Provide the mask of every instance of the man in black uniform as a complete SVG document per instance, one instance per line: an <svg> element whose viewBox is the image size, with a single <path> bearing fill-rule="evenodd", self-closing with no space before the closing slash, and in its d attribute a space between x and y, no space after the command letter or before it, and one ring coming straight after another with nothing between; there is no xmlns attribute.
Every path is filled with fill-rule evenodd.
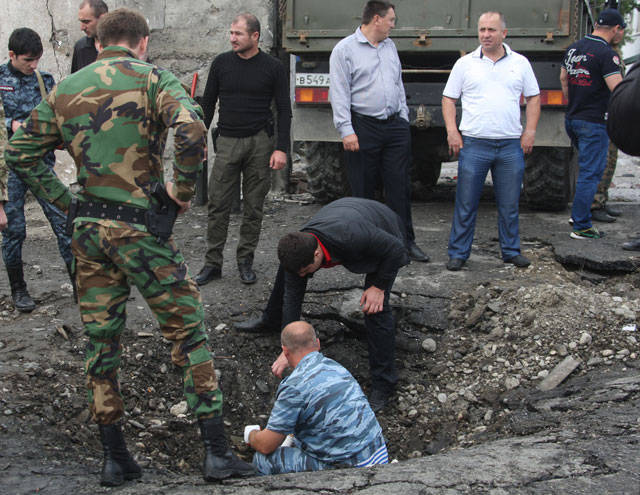
<svg viewBox="0 0 640 495"><path fill-rule="evenodd" d="M304 225L300 232L289 233L281 239L278 246L279 268L274 286L266 308L261 317L237 324L236 329L243 331L278 331L290 322L299 320L308 278L319 269L342 265L351 272L365 274L364 292L360 301L367 330L372 389L369 399L372 409L377 412L384 408L396 385L397 377L394 360L395 340L395 321L389 303L389 296L398 270L409 262L404 225L400 217L388 207L377 201L360 198L349 197L337 200L325 206ZM282 354L272 366L273 373L280 375L286 366L286 359Z"/></svg>
<svg viewBox="0 0 640 495"><path fill-rule="evenodd" d="M108 7L104 1L100 0L83 0L79 7L78 18L80 22L82 31L87 35L76 42L72 58L71 74L94 62L97 57L97 51L95 43L98 21L100 17L108 12Z"/></svg>
<svg viewBox="0 0 640 495"><path fill-rule="evenodd" d="M243 216L236 256L241 281L247 285L256 282L256 275L252 268L254 254L259 238L263 214L263 204L270 187L270 170L280 170L286 166L291 118L291 109L286 74L282 62L259 50L260 24L254 14L242 13L233 20L230 31L232 50L216 57L211 66L202 102L206 127L210 126L214 113L216 101L220 101L218 127L213 140L217 143L216 155L209 181L207 248L204 266L196 277L197 285L203 285L220 277L233 194L242 174ZM274 124L270 106L275 98L278 117L276 150L273 145Z"/></svg>

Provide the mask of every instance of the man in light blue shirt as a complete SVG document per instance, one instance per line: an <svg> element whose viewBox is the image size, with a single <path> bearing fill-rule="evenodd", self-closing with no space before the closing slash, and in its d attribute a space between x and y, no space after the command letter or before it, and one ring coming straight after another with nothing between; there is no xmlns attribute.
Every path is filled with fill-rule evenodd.
<svg viewBox="0 0 640 495"><path fill-rule="evenodd" d="M388 35L395 24L396 17L393 4L386 1L372 0L365 5L362 17L362 24L355 33L341 40L333 49L330 59L330 98L336 127L342 138L347 166L347 174L353 196L374 199L377 183L382 182L386 204L402 219L405 226L409 255L412 260L425 262L429 259L416 244L411 215L409 169L411 157L411 137L408 110L402 78L402 70L396 47Z"/></svg>
<svg viewBox="0 0 640 495"><path fill-rule="evenodd" d="M319 353L320 345L312 326L302 320L286 325L281 335L282 349L290 367L294 368L292 373L282 381L278 389L276 401L265 429L249 431L247 441L257 451L252 462L262 475L292 472L322 470L340 467L363 467L388 463L388 455L381 428L359 385L353 377L343 366ZM284 446L283 442L288 434L294 434L293 446Z"/></svg>

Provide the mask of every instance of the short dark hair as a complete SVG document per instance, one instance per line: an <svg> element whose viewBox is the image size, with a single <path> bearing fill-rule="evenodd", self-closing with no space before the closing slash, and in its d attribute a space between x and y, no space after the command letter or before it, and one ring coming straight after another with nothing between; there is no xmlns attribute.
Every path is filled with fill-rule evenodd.
<svg viewBox="0 0 640 495"><path fill-rule="evenodd" d="M362 19L362 23L366 25L370 23L373 19L375 15L382 17L386 16L388 10L392 8L395 9L395 5L387 1L381 0L369 0L365 5L363 10Z"/></svg>
<svg viewBox="0 0 640 495"><path fill-rule="evenodd" d="M261 26L259 21L256 16L250 13L246 12L245 13L241 13L235 16L231 24L236 23L241 19L245 21L247 28L247 32L250 34L257 32L260 36L261 30Z"/></svg>
<svg viewBox="0 0 640 495"><path fill-rule="evenodd" d="M102 15L108 13L108 6L104 1L100 0L83 0L79 6L79 10L80 9L87 5L91 7L93 14L97 19Z"/></svg>
<svg viewBox="0 0 640 495"><path fill-rule="evenodd" d="M317 240L312 234L304 232L291 232L282 237L278 244L278 257L285 270L292 273L297 273L303 268L313 263L315 251L318 245Z"/></svg>
<svg viewBox="0 0 640 495"><path fill-rule="evenodd" d="M40 56L43 52L43 46L40 36L33 30L27 27L23 27L14 30L11 34L9 39L8 46L9 51L11 51L17 56L23 55Z"/></svg>
<svg viewBox="0 0 640 495"><path fill-rule="evenodd" d="M97 36L100 42L103 47L124 42L131 48L135 47L141 40L149 35L149 27L145 18L142 14L137 11L125 8L120 8L102 16L98 22L97 31Z"/></svg>

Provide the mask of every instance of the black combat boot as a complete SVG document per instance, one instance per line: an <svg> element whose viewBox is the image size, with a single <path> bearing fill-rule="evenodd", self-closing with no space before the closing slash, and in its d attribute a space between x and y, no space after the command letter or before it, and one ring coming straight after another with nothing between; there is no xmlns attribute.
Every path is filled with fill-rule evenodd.
<svg viewBox="0 0 640 495"><path fill-rule="evenodd" d="M217 481L231 477L241 477L252 476L256 474L255 469L249 464L237 458L232 452L229 447L225 436L222 416L218 416L210 419L198 420L205 449L205 458L203 468L203 476L206 481Z"/></svg>
<svg viewBox="0 0 640 495"><path fill-rule="evenodd" d="M66 265L67 270L72 286L73 294L73 298L75 303L78 303L78 298L75 271L73 268L73 264L71 263Z"/></svg>
<svg viewBox="0 0 640 495"><path fill-rule="evenodd" d="M125 480L133 480L141 477L141 468L132 457L128 451L124 440L120 426L116 424L99 425L100 435L104 453L104 461L101 476L101 485L106 486L118 486L124 483Z"/></svg>
<svg viewBox="0 0 640 495"><path fill-rule="evenodd" d="M24 277L22 264L18 265L6 267L10 283L13 302L15 309L21 312L27 313L31 312L35 309L36 305L28 292Z"/></svg>

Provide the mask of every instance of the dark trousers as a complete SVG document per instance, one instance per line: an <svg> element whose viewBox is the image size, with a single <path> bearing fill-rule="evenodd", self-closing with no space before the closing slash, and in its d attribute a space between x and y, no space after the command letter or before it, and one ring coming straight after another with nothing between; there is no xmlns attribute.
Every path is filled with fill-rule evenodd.
<svg viewBox="0 0 640 495"><path fill-rule="evenodd" d="M381 183L384 189L385 203L402 219L407 235L407 240L411 242L415 239L412 222L410 194L411 133L409 123L398 116L384 121L352 112L352 124L358 139L360 152L344 152L347 166L347 175L353 196L374 199L377 185Z"/></svg>
<svg viewBox="0 0 640 495"><path fill-rule="evenodd" d="M389 393L393 391L397 382L397 373L395 367L395 320L389 302L389 298L391 287L385 291L383 310L378 313L364 316L368 345L370 370L373 387L381 389ZM281 328L292 322L300 319L302 305L309 277L301 277L296 274L288 272L280 265L277 273L276 278L265 312L266 319L270 327ZM365 279L365 290L373 284L368 274Z"/></svg>

